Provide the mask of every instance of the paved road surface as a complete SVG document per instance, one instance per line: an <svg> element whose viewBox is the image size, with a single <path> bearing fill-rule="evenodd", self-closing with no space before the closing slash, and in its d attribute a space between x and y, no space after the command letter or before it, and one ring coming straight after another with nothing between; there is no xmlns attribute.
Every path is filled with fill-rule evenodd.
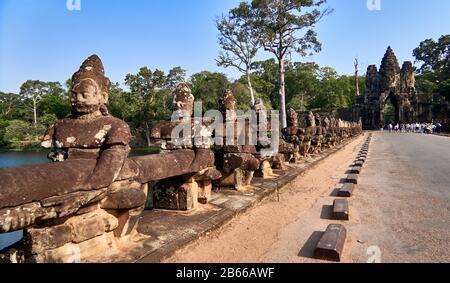
<svg viewBox="0 0 450 283"><path fill-rule="evenodd" d="M366 250L371 246L378 246L381 251L381 261L386 262L450 262L450 138L427 135L375 133L370 150L370 156L367 162L365 170L361 176L358 190L351 202L351 207L356 213L354 222L349 227L353 244L349 251L352 261L363 262L367 259Z"/></svg>

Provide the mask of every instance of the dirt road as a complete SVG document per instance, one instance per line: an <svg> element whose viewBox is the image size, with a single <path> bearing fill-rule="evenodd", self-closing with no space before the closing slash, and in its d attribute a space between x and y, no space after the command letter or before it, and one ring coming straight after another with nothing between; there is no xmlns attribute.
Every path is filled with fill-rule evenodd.
<svg viewBox="0 0 450 283"><path fill-rule="evenodd" d="M264 201L246 213L238 217L225 226L179 251L164 262L192 262L235 263L260 262L317 262L311 258L318 231L324 231L329 224L335 222L326 219L328 210L335 197L331 196L332 192L339 186L340 179L344 177L345 173L363 141L362 136L348 145L342 150L331 156L316 167L297 179L281 191L280 202L274 197ZM350 236L348 242L352 241Z"/></svg>

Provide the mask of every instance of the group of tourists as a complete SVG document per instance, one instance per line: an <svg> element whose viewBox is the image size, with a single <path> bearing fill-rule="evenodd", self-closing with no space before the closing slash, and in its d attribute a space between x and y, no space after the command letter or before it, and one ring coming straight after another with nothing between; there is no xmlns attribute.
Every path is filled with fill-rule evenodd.
<svg viewBox="0 0 450 283"><path fill-rule="evenodd" d="M442 124L438 123L408 123L404 124L404 123L400 124L398 123L394 125L391 123L385 126L387 127L381 128L381 131L388 130L391 134L391 132L400 133L415 133L430 134L441 133L442 129Z"/></svg>

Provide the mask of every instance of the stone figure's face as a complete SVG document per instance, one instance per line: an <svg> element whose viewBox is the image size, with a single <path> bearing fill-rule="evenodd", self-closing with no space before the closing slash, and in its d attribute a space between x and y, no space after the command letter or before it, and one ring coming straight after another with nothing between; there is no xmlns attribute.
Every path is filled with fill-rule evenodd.
<svg viewBox="0 0 450 283"><path fill-rule="evenodd" d="M71 101L72 107L77 113L84 114L88 114L93 113L100 110L101 105L106 103L105 98L99 90L99 88L96 82L90 79L85 79L78 83L73 86L72 91L72 96Z"/></svg>

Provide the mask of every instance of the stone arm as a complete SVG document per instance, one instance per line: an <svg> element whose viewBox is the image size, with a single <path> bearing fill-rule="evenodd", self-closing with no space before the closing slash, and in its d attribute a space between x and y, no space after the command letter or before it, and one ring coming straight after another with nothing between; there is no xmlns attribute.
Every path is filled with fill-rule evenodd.
<svg viewBox="0 0 450 283"><path fill-rule="evenodd" d="M41 142L41 145L43 148L50 149L50 151L46 158L50 159L53 162L64 162L67 157L67 153L56 145L55 142L54 136L55 130L55 126L57 125L50 125L47 130Z"/></svg>
<svg viewBox="0 0 450 283"><path fill-rule="evenodd" d="M86 189L99 189L109 187L118 177L130 150L127 145L112 145L102 151L95 168L91 175L87 179L85 183L86 185Z"/></svg>

